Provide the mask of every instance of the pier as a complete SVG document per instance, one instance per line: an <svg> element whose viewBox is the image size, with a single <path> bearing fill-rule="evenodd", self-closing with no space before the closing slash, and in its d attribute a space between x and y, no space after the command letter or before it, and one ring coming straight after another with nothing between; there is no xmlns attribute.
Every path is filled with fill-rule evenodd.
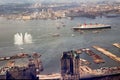
<svg viewBox="0 0 120 80"><path fill-rule="evenodd" d="M27 58L32 57L28 54L24 53L19 53L19 54L11 56L4 57L0 57L0 61L10 60L15 59Z"/></svg>
<svg viewBox="0 0 120 80"><path fill-rule="evenodd" d="M120 62L120 57L117 57L117 56L110 52L106 49L102 48L98 46L93 46L93 48L94 48L102 53L112 59L118 62Z"/></svg>
<svg viewBox="0 0 120 80"><path fill-rule="evenodd" d="M38 76L40 80L62 80L61 74L59 73L55 73L53 74L41 75L36 75Z"/></svg>
<svg viewBox="0 0 120 80"><path fill-rule="evenodd" d="M78 54L82 54L83 49L82 51L82 49L77 49L74 51Z"/></svg>
<svg viewBox="0 0 120 80"><path fill-rule="evenodd" d="M93 58L93 61L97 64L106 62L100 57L100 56L96 54L91 50L88 48L85 49L85 53L86 53Z"/></svg>
<svg viewBox="0 0 120 80"><path fill-rule="evenodd" d="M115 43L112 45L118 48L120 48L120 43Z"/></svg>
<svg viewBox="0 0 120 80"><path fill-rule="evenodd" d="M88 65L92 64L88 61L84 59L80 58L79 64L80 63L79 65L81 66L82 65Z"/></svg>

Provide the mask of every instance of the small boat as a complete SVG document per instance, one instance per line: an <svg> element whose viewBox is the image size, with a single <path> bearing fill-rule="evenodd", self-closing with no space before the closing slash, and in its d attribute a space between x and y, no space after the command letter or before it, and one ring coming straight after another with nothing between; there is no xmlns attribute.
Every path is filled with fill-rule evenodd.
<svg viewBox="0 0 120 80"><path fill-rule="evenodd" d="M56 33L51 35L54 37L59 37L61 35L58 33Z"/></svg>
<svg viewBox="0 0 120 80"><path fill-rule="evenodd" d="M76 35L72 34L72 38L73 37Z"/></svg>

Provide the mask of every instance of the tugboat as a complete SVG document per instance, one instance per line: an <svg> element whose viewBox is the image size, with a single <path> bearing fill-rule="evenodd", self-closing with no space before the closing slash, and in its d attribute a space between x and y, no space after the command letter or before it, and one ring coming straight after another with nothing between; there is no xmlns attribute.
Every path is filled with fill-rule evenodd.
<svg viewBox="0 0 120 80"><path fill-rule="evenodd" d="M102 29L111 28L111 25L100 24L96 23L97 24L91 24L93 23L88 24L84 23L86 24L82 24L76 27L72 27L73 30L87 30L98 29Z"/></svg>

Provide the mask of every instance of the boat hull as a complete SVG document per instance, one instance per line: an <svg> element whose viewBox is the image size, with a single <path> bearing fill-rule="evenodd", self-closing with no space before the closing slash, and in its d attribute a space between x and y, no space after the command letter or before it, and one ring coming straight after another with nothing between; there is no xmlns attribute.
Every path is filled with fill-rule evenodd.
<svg viewBox="0 0 120 80"><path fill-rule="evenodd" d="M89 30L102 29L108 29L112 27L110 26L106 26L104 27L99 27L87 28L75 27L73 27L73 30Z"/></svg>

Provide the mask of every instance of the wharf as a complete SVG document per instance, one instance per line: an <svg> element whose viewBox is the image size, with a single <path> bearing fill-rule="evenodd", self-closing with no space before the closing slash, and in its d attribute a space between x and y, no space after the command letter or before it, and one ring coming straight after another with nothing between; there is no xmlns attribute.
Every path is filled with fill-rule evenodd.
<svg viewBox="0 0 120 80"><path fill-rule="evenodd" d="M93 48L94 48L102 53L112 59L118 62L120 62L120 57L118 57L112 53L105 49L98 46L93 46Z"/></svg>
<svg viewBox="0 0 120 80"><path fill-rule="evenodd" d="M118 48L120 48L120 43L115 43L112 45Z"/></svg>
<svg viewBox="0 0 120 80"><path fill-rule="evenodd" d="M30 57L30 55L25 53L21 53L16 55L4 57L0 57L0 61L10 60L15 59L26 58Z"/></svg>
<svg viewBox="0 0 120 80"><path fill-rule="evenodd" d="M62 78L61 74L59 73L55 73L53 74L40 75L36 75L38 76L40 80L61 80Z"/></svg>
<svg viewBox="0 0 120 80"><path fill-rule="evenodd" d="M80 66L83 65L87 65L92 64L90 62L84 59L80 58L79 64Z"/></svg>
<svg viewBox="0 0 120 80"><path fill-rule="evenodd" d="M100 56L96 54L91 50L87 48L86 47L85 53L86 53L93 58L93 59L96 64L103 63L105 62Z"/></svg>
<svg viewBox="0 0 120 80"><path fill-rule="evenodd" d="M77 49L74 51L78 54L82 54L83 49L82 51L82 49Z"/></svg>

